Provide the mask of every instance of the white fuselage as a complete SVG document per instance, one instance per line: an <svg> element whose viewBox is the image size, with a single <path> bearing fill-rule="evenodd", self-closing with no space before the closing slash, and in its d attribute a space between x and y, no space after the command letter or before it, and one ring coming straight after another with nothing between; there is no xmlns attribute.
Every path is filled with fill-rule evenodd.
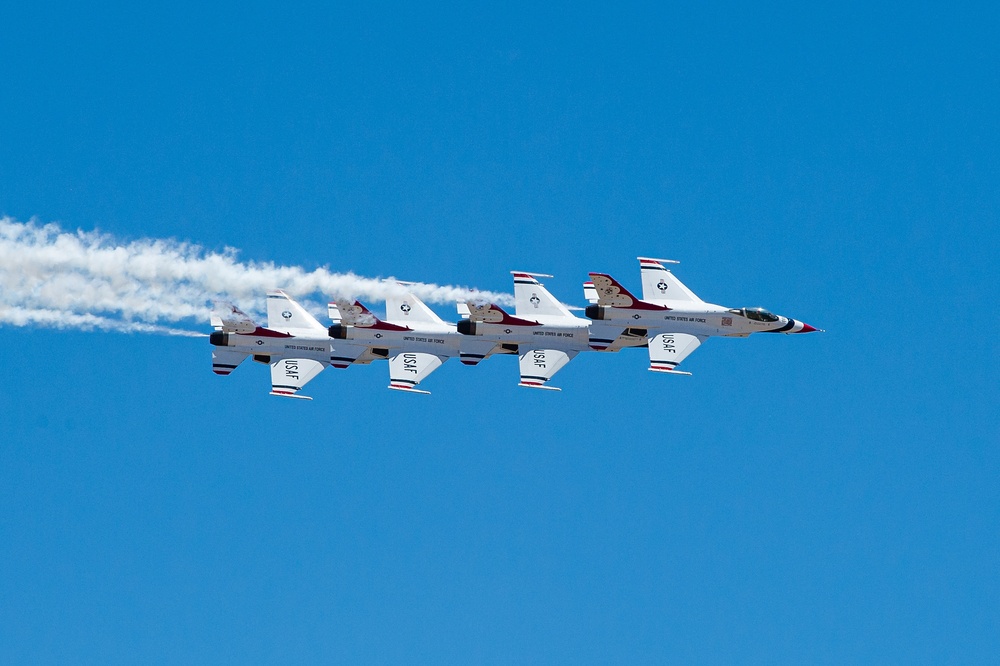
<svg viewBox="0 0 1000 666"><path fill-rule="evenodd" d="M469 331L464 337L498 345L517 346L521 354L526 349L556 349L566 351L584 351L590 349L589 320L575 317L570 318L556 316L536 315L529 318L534 324L511 323L469 322L464 328Z"/></svg>
<svg viewBox="0 0 1000 666"><path fill-rule="evenodd" d="M256 357L281 358L308 358L329 364L333 347L329 337L317 335L316 331L292 329L287 333L259 327L252 332L244 333L213 333L211 341L213 345Z"/></svg>
<svg viewBox="0 0 1000 666"><path fill-rule="evenodd" d="M457 332L454 325L421 322L423 323L406 327L396 325L368 327L349 325L330 327L335 330L337 338L330 341L336 346L353 345L387 350L390 357L402 351L429 353L439 356L450 357L459 355L464 337Z"/></svg>
<svg viewBox="0 0 1000 666"><path fill-rule="evenodd" d="M750 318L758 315L755 310L739 309L730 309L720 305L705 303L677 302L665 306L671 309L641 309L593 306L587 312L604 323L617 323L647 330L650 337L660 333L683 333L704 337L720 336L733 337L746 337L755 332L801 332L803 323L781 316L766 314L774 317L773 321Z"/></svg>

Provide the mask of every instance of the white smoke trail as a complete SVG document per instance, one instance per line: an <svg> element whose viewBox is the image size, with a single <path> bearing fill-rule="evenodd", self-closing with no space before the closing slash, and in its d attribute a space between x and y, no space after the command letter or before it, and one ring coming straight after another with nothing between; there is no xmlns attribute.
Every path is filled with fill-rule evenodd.
<svg viewBox="0 0 1000 666"><path fill-rule="evenodd" d="M252 311L263 304L264 291L280 287L314 311L317 307L308 301L310 296L381 300L410 291L430 303L451 303L471 297L489 298L499 303L510 303L510 296L454 286L415 283L402 287L393 280L361 277L351 273L336 273L324 268L309 271L297 266L283 266L268 262L240 262L234 248L215 253L195 244L163 239L142 239L125 243L98 232L68 232L53 224L22 223L9 217L0 217L0 325L148 332L178 335L200 334L166 325L193 320L207 324L210 300L231 300Z"/></svg>
<svg viewBox="0 0 1000 666"><path fill-rule="evenodd" d="M207 337L209 334L139 322L128 322L95 315L70 313L55 310L41 309L16 308L0 305L0 325L35 326L61 329L102 330L125 332L141 332L190 337Z"/></svg>

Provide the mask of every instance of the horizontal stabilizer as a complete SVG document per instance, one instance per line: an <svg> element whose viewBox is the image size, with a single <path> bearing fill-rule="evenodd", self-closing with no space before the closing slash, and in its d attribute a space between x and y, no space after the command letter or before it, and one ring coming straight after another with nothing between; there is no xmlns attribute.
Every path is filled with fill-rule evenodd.
<svg viewBox="0 0 1000 666"><path fill-rule="evenodd" d="M591 348L597 351L617 352L624 348L646 346L648 330L644 328L622 327L621 325L607 324L600 322L593 322L589 330L589 343Z"/></svg>
<svg viewBox="0 0 1000 666"><path fill-rule="evenodd" d="M368 346L364 344L358 344L340 343L339 341L334 344L330 354L330 364L337 369L345 369L351 365L356 363L363 364L369 363L374 360ZM389 352L386 349L385 356L379 356L385 358Z"/></svg>
<svg viewBox="0 0 1000 666"><path fill-rule="evenodd" d="M585 300L592 304L599 304L599 298L593 282L591 281L587 281L583 283L584 296Z"/></svg>
<svg viewBox="0 0 1000 666"><path fill-rule="evenodd" d="M214 347L212 351L213 372L218 375L225 376L229 375L236 367L246 359L249 355L245 353L227 350L223 348Z"/></svg>
<svg viewBox="0 0 1000 666"><path fill-rule="evenodd" d="M498 345L492 341L477 340L474 336L468 336L461 340L459 352L459 357L462 364L467 365L476 365L496 352Z"/></svg>

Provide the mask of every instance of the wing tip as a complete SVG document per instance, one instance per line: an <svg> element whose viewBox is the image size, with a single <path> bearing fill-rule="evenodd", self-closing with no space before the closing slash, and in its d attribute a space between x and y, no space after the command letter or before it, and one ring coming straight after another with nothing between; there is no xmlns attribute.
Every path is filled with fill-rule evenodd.
<svg viewBox="0 0 1000 666"><path fill-rule="evenodd" d="M562 389L558 387L550 386L545 385L541 383L527 382L522 381L517 384L521 387L539 389L553 391L561 391Z"/></svg>
<svg viewBox="0 0 1000 666"><path fill-rule="evenodd" d="M292 398L306 400L313 400L313 398L309 396L301 395L294 393L282 391L276 391L272 390L269 395L275 396Z"/></svg>
<svg viewBox="0 0 1000 666"><path fill-rule="evenodd" d="M677 375L682 376L692 376L691 372L677 370L670 368L649 366L648 370L654 372Z"/></svg>
<svg viewBox="0 0 1000 666"><path fill-rule="evenodd" d="M408 393L417 394L430 395L432 392L424 390L418 389L411 386L398 384L389 384L388 387L389 389L396 390Z"/></svg>

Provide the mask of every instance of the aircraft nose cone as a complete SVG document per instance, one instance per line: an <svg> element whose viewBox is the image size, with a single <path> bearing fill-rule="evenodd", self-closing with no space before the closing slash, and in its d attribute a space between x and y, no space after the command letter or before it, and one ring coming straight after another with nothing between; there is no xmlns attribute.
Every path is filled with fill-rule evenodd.
<svg viewBox="0 0 1000 666"><path fill-rule="evenodd" d="M792 334L816 332L823 332L823 329L818 329L799 320L789 319L788 324L784 328L783 332L787 334Z"/></svg>

